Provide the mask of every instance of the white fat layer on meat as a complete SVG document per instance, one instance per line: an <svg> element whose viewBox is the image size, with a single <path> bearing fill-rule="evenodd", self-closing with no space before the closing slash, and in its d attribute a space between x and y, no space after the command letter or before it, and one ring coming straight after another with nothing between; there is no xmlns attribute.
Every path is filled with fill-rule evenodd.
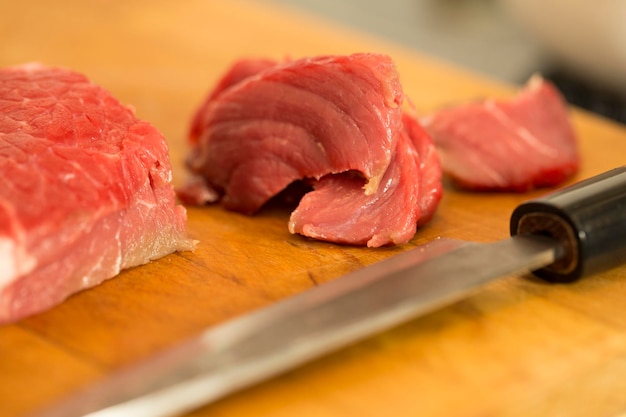
<svg viewBox="0 0 626 417"><path fill-rule="evenodd" d="M121 228L118 228L115 235L116 249L116 257L114 265L114 270L117 271L116 274L123 268L122 263L123 255L121 239L120 238Z"/></svg>
<svg viewBox="0 0 626 417"><path fill-rule="evenodd" d="M0 289L14 281L18 277L27 273L33 270L37 263L34 258L24 253L15 245L15 241L9 238L0 235Z"/></svg>
<svg viewBox="0 0 626 417"><path fill-rule="evenodd" d="M20 223L15 218L15 208L9 204L0 201L0 214L8 216L10 227L9 236L5 235L0 235L0 289L17 279L17 278L30 272L37 266L37 259L25 252L24 243L26 239L26 235Z"/></svg>
<svg viewBox="0 0 626 417"><path fill-rule="evenodd" d="M110 229L112 223L116 229L114 237L115 247L109 247L108 252L101 255L91 268L81 279L82 288L88 288L98 284L104 280L117 275L123 268L122 262L123 258L122 251L122 245L120 236L121 232L121 227L115 227L123 222L123 217L121 213L118 214L120 220L118 223L115 218L110 222L106 219L102 225L103 229Z"/></svg>
<svg viewBox="0 0 626 417"><path fill-rule="evenodd" d="M0 288L1 288L13 280L11 278L16 276L17 268L15 260L15 249L13 241L9 239L4 237L0 237Z"/></svg>
<svg viewBox="0 0 626 417"><path fill-rule="evenodd" d="M68 182L72 180L76 177L75 173L66 173L61 175L61 180L64 182Z"/></svg>

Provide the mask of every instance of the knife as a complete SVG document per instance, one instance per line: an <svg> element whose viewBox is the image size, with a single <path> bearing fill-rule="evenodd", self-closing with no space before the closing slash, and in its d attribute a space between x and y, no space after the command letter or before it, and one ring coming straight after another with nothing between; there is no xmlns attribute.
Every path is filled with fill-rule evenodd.
<svg viewBox="0 0 626 417"><path fill-rule="evenodd" d="M569 282L626 262L626 166L607 172L541 198L523 203L513 211L510 221L510 238L492 243L476 243L447 239L437 239L262 309L208 329L188 340L118 372L48 408L31 415L38 417L167 417L179 415L288 370L320 356L458 300L497 278L530 272L548 281Z"/></svg>

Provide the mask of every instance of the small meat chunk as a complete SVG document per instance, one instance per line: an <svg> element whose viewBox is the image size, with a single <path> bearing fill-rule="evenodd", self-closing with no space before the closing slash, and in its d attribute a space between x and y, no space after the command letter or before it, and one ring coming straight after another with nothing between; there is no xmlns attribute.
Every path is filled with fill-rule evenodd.
<svg viewBox="0 0 626 417"><path fill-rule="evenodd" d="M558 185L578 171L580 160L575 132L564 100L558 90L550 83L539 76L530 79L525 88L514 97L507 100L495 100L491 99L448 107L438 111L422 120L424 126L434 139L440 156L444 172L459 186L472 190L525 192L534 188Z"/></svg>

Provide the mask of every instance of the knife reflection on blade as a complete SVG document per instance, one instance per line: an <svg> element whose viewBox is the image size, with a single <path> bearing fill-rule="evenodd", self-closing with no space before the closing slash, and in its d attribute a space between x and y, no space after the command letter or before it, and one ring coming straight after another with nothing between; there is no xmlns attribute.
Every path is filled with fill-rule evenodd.
<svg viewBox="0 0 626 417"><path fill-rule="evenodd" d="M621 167L544 197L518 206L512 214L510 225L511 238L493 243L475 243L444 239L439 239L359 270L260 310L206 330L194 338L121 371L49 408L33 415L39 417L81 416L100 417L158 417L175 416L286 371L313 359L458 300L497 278L533 271L540 277L552 281L568 282L604 269L626 262L626 167Z"/></svg>

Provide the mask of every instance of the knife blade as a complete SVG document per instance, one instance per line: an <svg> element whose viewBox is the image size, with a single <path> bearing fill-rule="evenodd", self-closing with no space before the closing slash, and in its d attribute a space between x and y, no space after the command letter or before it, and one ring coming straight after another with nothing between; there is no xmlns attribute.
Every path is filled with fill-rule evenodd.
<svg viewBox="0 0 626 417"><path fill-rule="evenodd" d="M496 279L532 271L536 275L549 281L568 282L626 262L626 166L607 172L541 198L521 204L513 211L510 222L510 238L491 243L474 243L442 238L399 254L267 307L208 329L188 340L118 372L48 408L31 415L38 417L69 417L78 416L101 417L165 417L176 416L303 364L311 360L458 300Z"/></svg>

